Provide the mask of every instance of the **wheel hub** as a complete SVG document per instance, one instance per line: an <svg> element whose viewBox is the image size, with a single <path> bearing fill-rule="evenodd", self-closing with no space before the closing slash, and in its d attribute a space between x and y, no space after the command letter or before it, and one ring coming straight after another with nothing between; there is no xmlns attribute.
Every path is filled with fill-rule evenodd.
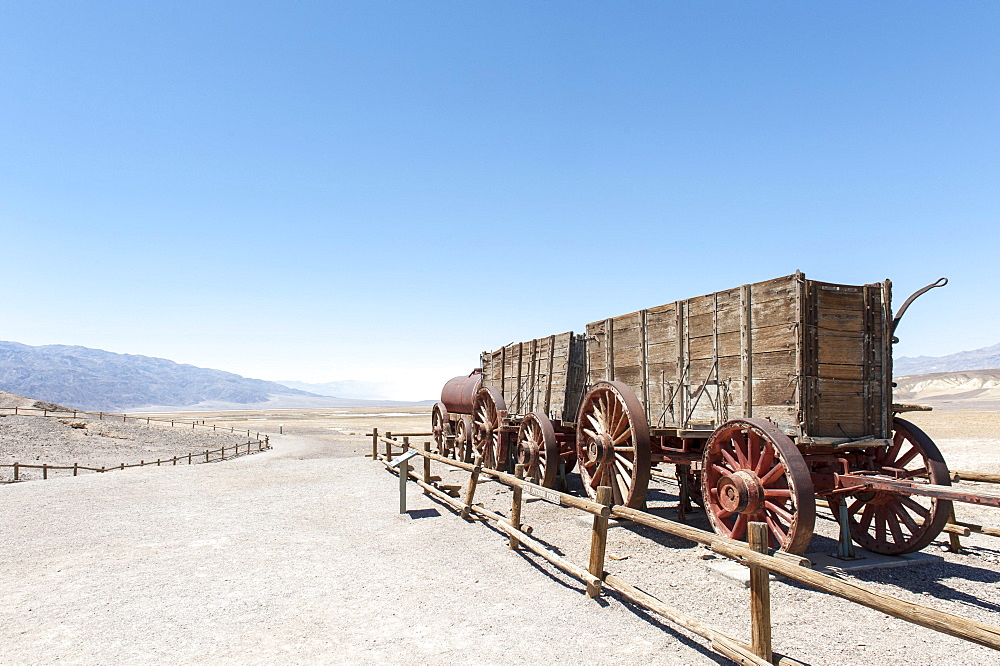
<svg viewBox="0 0 1000 666"><path fill-rule="evenodd" d="M590 439L587 452L589 464L601 464L607 462L613 457L614 451L613 441L607 433L600 433L597 437Z"/></svg>
<svg viewBox="0 0 1000 666"><path fill-rule="evenodd" d="M740 470L729 476L722 477L717 484L719 503L724 510L733 513L759 513L763 506L764 490L759 478L753 473L747 470Z"/></svg>

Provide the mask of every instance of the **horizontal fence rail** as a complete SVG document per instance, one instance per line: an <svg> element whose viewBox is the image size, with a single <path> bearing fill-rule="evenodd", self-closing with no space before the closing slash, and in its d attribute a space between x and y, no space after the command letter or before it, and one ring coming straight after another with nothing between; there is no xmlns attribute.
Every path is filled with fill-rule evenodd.
<svg viewBox="0 0 1000 666"><path fill-rule="evenodd" d="M371 457L401 476L401 511L405 505L403 480L412 479L428 495L454 509L461 517L495 522L498 529L508 536L511 547L523 546L584 583L587 597L599 596L602 589L610 589L633 602L709 640L711 649L741 664L799 664L796 660L772 653L768 572L780 575L820 592L831 594L908 622L1000 651L1000 628L923 605L901 600L884 593L810 569L808 559L778 551L769 551L763 525L754 526L750 544L722 537L714 533L612 503L609 489L599 492L596 502L541 487L523 479L523 465L513 475L484 468L479 458L472 465L431 452L429 442L417 447L409 445L409 435L400 443L390 432L381 437L375 429L371 434L373 445ZM718 554L748 566L751 573L751 643L746 643L683 613L604 570L608 517L628 520L677 537L703 544ZM583 567L555 554L531 534L532 529L521 524L523 492L540 496L552 503L588 512L594 516L589 567ZM476 487L484 475L512 489L512 504L509 517L474 504ZM471 472L461 500L456 496L455 487L436 484L430 472L431 461ZM423 474L410 470L406 460L393 463L392 458L409 449L424 459Z"/></svg>

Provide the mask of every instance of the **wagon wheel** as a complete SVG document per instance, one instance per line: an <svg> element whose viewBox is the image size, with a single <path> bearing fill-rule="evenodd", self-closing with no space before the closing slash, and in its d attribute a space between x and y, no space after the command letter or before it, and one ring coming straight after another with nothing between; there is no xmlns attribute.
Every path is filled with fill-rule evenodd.
<svg viewBox="0 0 1000 666"><path fill-rule="evenodd" d="M643 410L633 391L623 383L614 381L600 381L583 397L577 422L577 455L580 475L588 495L595 497L599 486L606 485L611 487L615 504L636 508L643 507L651 473L649 429Z"/></svg>
<svg viewBox="0 0 1000 666"><path fill-rule="evenodd" d="M815 515L814 487L808 467L793 441L767 420L748 418L729 421L714 431L705 445L703 457L702 494L706 511L714 530L720 535L745 541L749 521L765 522L769 529L771 546L796 554L804 554L813 534Z"/></svg>
<svg viewBox="0 0 1000 666"><path fill-rule="evenodd" d="M507 437L500 429L507 415L506 406L502 396L498 390L493 387L483 387L477 393L474 400L472 419L473 423L472 434L472 443L475 453L481 455L483 466L492 469L499 469L506 464L507 450Z"/></svg>
<svg viewBox="0 0 1000 666"><path fill-rule="evenodd" d="M471 438L471 434L473 430L473 425L472 418L468 415L462 415L456 425L456 431L453 452L454 459L464 462L469 462L470 458Z"/></svg>
<svg viewBox="0 0 1000 666"><path fill-rule="evenodd" d="M915 552L927 546L941 532L953 508L950 500L869 491L846 498L851 536L861 547L876 553L894 555ZM894 434L891 446L863 450L872 460L872 471L903 479L928 478L931 484L951 485L950 475L939 449L925 433L913 424L898 418L894 420ZM840 499L831 499L830 504L835 518L839 515Z"/></svg>
<svg viewBox="0 0 1000 666"><path fill-rule="evenodd" d="M517 463L525 466L526 477L547 488L554 488L558 478L559 448L552 423L543 413L533 412L525 417L520 426L517 436L516 453Z"/></svg>
<svg viewBox="0 0 1000 666"><path fill-rule="evenodd" d="M440 455L446 455L447 440L451 430L448 411L443 403L437 401L432 410L432 433L437 446L437 453Z"/></svg>

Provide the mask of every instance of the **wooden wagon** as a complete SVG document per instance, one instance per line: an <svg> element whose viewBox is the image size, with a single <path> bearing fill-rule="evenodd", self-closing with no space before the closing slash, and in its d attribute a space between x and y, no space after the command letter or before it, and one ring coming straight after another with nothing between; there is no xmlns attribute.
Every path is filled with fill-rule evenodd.
<svg viewBox="0 0 1000 666"><path fill-rule="evenodd" d="M674 464L683 506L691 499L703 505L716 533L744 540L748 521L766 522L775 548L803 553L813 534L817 499L825 500L856 542L878 553L897 554L920 550L936 537L947 521L953 500L997 504L995 499L974 498L951 489L947 467L937 447L919 428L895 416L906 407L892 404L892 350L894 326L910 301L933 284L911 297L893 319L890 282L851 286L818 282L799 273L590 323L584 335L564 334L511 345L483 355L472 402L464 406L471 447L491 467L525 463L529 476L550 487L575 463L587 492L594 496L599 485L611 486L615 503L640 509L644 503L653 465Z"/></svg>

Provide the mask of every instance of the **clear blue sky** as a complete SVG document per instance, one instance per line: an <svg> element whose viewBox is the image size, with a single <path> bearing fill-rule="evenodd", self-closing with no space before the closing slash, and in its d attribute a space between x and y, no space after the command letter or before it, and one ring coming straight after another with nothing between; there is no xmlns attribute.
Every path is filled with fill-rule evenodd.
<svg viewBox="0 0 1000 666"><path fill-rule="evenodd" d="M0 218L5 315L0 338L31 344L63 343L157 356L267 379L394 381L397 397L432 398L446 378L472 369L481 350L565 330L581 330L589 321L795 271L831 282L862 283L892 278L899 304L911 291L945 274L953 283L919 300L899 329L898 355L943 354L1000 342L998 229L1000 218L1000 3L600 2L73 3L5 2L0 9Z"/></svg>

